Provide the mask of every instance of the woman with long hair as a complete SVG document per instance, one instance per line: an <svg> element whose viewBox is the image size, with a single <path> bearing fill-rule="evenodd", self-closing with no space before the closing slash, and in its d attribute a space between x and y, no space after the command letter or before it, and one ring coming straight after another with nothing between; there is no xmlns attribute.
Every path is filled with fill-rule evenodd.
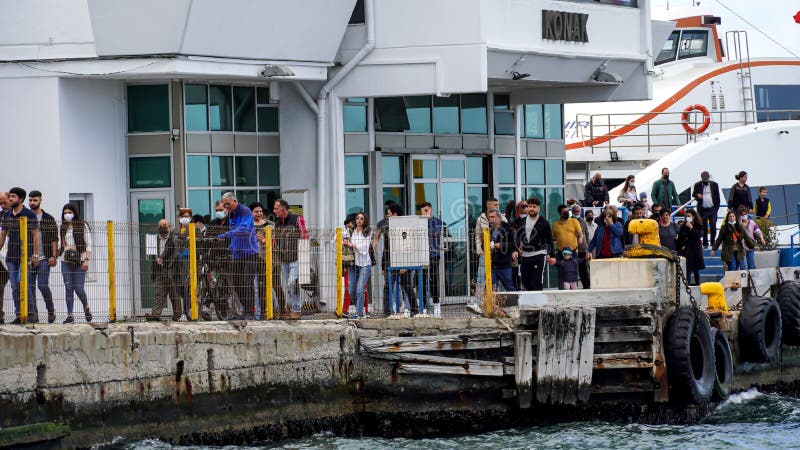
<svg viewBox="0 0 800 450"><path fill-rule="evenodd" d="M728 210L736 212L739 208L740 205L745 205L748 211L753 209L753 203L750 188L747 184L748 175L746 171L741 171L735 175L736 183L731 188L728 199Z"/></svg>
<svg viewBox="0 0 800 450"><path fill-rule="evenodd" d="M257 241L259 246L258 253L259 262L258 265L258 293L255 306L255 317L260 320L266 317L266 279L265 281L266 269L265 265L266 237L265 228L270 227L274 227L274 223L268 220L262 204L258 202L254 202L249 205L253 215ZM277 299L273 295L273 308L278 305Z"/></svg>
<svg viewBox="0 0 800 450"><path fill-rule="evenodd" d="M734 211L728 211L724 223L721 227L716 240L712 248L711 255L713 256L718 248L722 246L721 257L722 262L726 264L727 270L731 271L736 270L746 270L744 243L753 248L755 244L738 222Z"/></svg>
<svg viewBox="0 0 800 450"><path fill-rule="evenodd" d="M356 304L356 314L353 318L360 318L364 317L364 309L366 290L367 285L371 272L372 262L369 250L372 240L372 232L369 224L369 220L365 213L359 211L354 218L354 227L345 245L353 249L355 254L355 259L352 264L348 267L348 277L350 294L351 298L357 299Z"/></svg>
<svg viewBox="0 0 800 450"><path fill-rule="evenodd" d="M632 210L633 207L639 200L635 185L635 175L628 175L624 184L617 199L618 203L619 203L627 208Z"/></svg>
<svg viewBox="0 0 800 450"><path fill-rule="evenodd" d="M92 315L89 308L87 295L84 288L86 272L88 271L92 248L92 239L90 227L81 217L77 208L74 204L68 203L62 207L60 234L60 246L59 253L62 258L61 269L66 291L65 297L68 315L63 323L74 323L73 313L74 295L77 295L83 305L86 322L92 322Z"/></svg>
<svg viewBox="0 0 800 450"><path fill-rule="evenodd" d="M705 268L702 245L703 230L701 218L695 209L689 209L686 214L685 221L682 223L678 233L677 246L680 254L686 258L687 281L691 284L692 274L695 281L694 285L700 285L699 271Z"/></svg>

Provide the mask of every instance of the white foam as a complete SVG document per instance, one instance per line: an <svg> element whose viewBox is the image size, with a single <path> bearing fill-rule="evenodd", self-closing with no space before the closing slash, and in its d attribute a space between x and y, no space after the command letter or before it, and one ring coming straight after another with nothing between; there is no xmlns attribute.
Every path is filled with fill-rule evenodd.
<svg viewBox="0 0 800 450"><path fill-rule="evenodd" d="M765 395L754 388L749 389L749 390L731 395L722 405L723 406L727 404L740 404L754 399L763 395Z"/></svg>

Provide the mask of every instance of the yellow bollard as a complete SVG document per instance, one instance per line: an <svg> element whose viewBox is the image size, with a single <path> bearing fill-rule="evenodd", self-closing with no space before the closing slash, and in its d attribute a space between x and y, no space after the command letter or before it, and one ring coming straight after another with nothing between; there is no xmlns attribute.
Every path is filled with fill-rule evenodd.
<svg viewBox="0 0 800 450"><path fill-rule="evenodd" d="M273 306L273 297L272 292L273 288L272 265L272 227L264 227L265 245L265 276L266 306L265 304L266 318L268 320L272 320L274 315Z"/></svg>
<svg viewBox="0 0 800 450"><path fill-rule="evenodd" d="M114 232L114 226L112 221L107 221L107 241L108 245L107 254L108 260L109 304L109 321L114 323L116 318L115 273Z"/></svg>
<svg viewBox="0 0 800 450"><path fill-rule="evenodd" d="M19 285L20 299L20 323L27 323L28 315L28 230L28 222L27 217L22 216L19 220L20 252L20 281Z"/></svg>
<svg viewBox="0 0 800 450"><path fill-rule="evenodd" d="M335 247L335 263L336 267L335 271L336 275L336 313L337 317L341 317L343 313L343 302L342 257L342 250L343 236L341 228L337 228L336 230Z"/></svg>
<svg viewBox="0 0 800 450"><path fill-rule="evenodd" d="M196 235L195 224L190 224L188 228L189 234L189 268L190 286L191 312L190 319L196 322L198 318L197 287L197 268Z"/></svg>
<svg viewBox="0 0 800 450"><path fill-rule="evenodd" d="M491 262L491 251L489 230L488 229L483 229L483 246L484 254L485 276L485 310L484 314L488 316L492 314L493 310L493 296Z"/></svg>

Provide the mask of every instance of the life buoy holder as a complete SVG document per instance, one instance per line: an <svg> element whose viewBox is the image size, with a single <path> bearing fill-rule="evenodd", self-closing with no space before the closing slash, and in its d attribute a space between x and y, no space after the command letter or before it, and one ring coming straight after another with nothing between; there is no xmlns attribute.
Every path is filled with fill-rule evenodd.
<svg viewBox="0 0 800 450"><path fill-rule="evenodd" d="M710 113L707 108L700 104L696 104L688 106L684 109L681 115L681 121L683 129L689 134L697 134L702 133L707 130L710 125L711 120ZM703 114L703 123L696 129L689 125L689 113L693 111L698 111Z"/></svg>

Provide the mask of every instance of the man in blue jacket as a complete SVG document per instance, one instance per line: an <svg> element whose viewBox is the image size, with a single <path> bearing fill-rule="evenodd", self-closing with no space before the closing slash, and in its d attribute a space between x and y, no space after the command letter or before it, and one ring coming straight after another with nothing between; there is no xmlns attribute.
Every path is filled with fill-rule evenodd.
<svg viewBox="0 0 800 450"><path fill-rule="evenodd" d="M230 238L230 246L232 261L231 272L235 291L244 309L244 316L253 318L255 296L254 283L255 277L258 272L258 245L256 237L253 215L250 209L239 203L234 193L226 192L222 198L222 204L228 212L228 231L218 235L219 239Z"/></svg>
<svg viewBox="0 0 800 450"><path fill-rule="evenodd" d="M621 238L623 234L623 227L621 222L617 220L616 216L613 210L609 207L604 212L602 218L602 222L598 227L588 248L589 252L595 251L596 259L620 257L622 253L623 247Z"/></svg>

